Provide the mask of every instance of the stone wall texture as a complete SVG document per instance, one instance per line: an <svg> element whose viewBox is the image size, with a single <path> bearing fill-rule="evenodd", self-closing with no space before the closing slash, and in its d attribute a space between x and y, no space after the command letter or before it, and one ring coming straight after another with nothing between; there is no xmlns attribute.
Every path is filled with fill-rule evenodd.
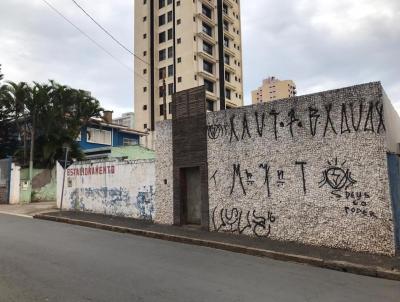
<svg viewBox="0 0 400 302"><path fill-rule="evenodd" d="M388 179L386 133L383 106L383 90L379 82L362 85L225 111L207 114L209 190L210 220L210 230L270 238L275 240L290 241L319 246L350 249L355 251L394 255L395 249L393 218ZM159 166L170 174L169 157L162 159Z"/></svg>
<svg viewBox="0 0 400 302"><path fill-rule="evenodd" d="M156 188L157 186L156 195L156 201L157 203L155 215L155 223L172 225L174 221L173 212L173 160L172 137L172 121L169 120L156 123L156 138L155 142L156 146Z"/></svg>

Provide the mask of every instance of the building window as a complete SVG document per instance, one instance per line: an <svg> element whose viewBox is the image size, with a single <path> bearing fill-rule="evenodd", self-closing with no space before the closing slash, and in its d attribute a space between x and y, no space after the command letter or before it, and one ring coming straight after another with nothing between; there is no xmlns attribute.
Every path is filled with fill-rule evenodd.
<svg viewBox="0 0 400 302"><path fill-rule="evenodd" d="M129 138L123 138L123 146L131 146L138 145L138 140Z"/></svg>
<svg viewBox="0 0 400 302"><path fill-rule="evenodd" d="M232 81L231 80L231 74L227 71L225 71L225 80L228 82Z"/></svg>
<svg viewBox="0 0 400 302"><path fill-rule="evenodd" d="M173 66L173 65L169 65L168 68L168 74L169 78L171 75L172 77L174 73Z"/></svg>
<svg viewBox="0 0 400 302"><path fill-rule="evenodd" d="M224 63L228 65L230 64L230 56L226 54L224 54Z"/></svg>
<svg viewBox="0 0 400 302"><path fill-rule="evenodd" d="M165 71L166 73L166 68L164 67L162 68L160 68L159 71L159 78L161 81L164 77Z"/></svg>
<svg viewBox="0 0 400 302"><path fill-rule="evenodd" d="M209 111L213 112L214 110L214 102L212 100L208 100L207 98L206 103L206 107L207 111Z"/></svg>
<svg viewBox="0 0 400 302"><path fill-rule="evenodd" d="M159 61L162 61L166 59L166 50L164 49L162 50L160 50L159 53Z"/></svg>
<svg viewBox="0 0 400 302"><path fill-rule="evenodd" d="M160 44L166 42L166 34L165 32L161 32L159 35L159 42Z"/></svg>
<svg viewBox="0 0 400 302"><path fill-rule="evenodd" d="M203 4L202 5L202 11L203 15L207 16L208 18L212 19L212 9L209 7Z"/></svg>
<svg viewBox="0 0 400 302"><path fill-rule="evenodd" d="M223 4L223 12L228 15L229 14L228 7L226 4Z"/></svg>
<svg viewBox="0 0 400 302"><path fill-rule="evenodd" d="M168 105L168 108L169 114L172 114L172 103L171 101Z"/></svg>
<svg viewBox="0 0 400 302"><path fill-rule="evenodd" d="M202 31L208 35L212 37L212 30L211 26L210 26L204 22L202 24Z"/></svg>
<svg viewBox="0 0 400 302"><path fill-rule="evenodd" d="M172 58L173 56L173 47L169 47L168 50L168 58Z"/></svg>
<svg viewBox="0 0 400 302"><path fill-rule="evenodd" d="M160 106L160 116L164 116L164 107L162 103Z"/></svg>
<svg viewBox="0 0 400 302"><path fill-rule="evenodd" d="M164 13L163 15L159 16L159 26L161 26L165 24L166 22L166 17Z"/></svg>
<svg viewBox="0 0 400 302"><path fill-rule="evenodd" d="M204 84L207 92L208 91L213 93L214 91L214 83L211 81L204 79Z"/></svg>
<svg viewBox="0 0 400 302"><path fill-rule="evenodd" d="M173 18L173 12L171 11L170 10L167 14L167 22L172 22Z"/></svg>
<svg viewBox="0 0 400 302"><path fill-rule="evenodd" d="M204 41L203 42L203 50L207 53L211 55L213 55L213 46L210 44Z"/></svg>
<svg viewBox="0 0 400 302"><path fill-rule="evenodd" d="M224 46L227 48L229 48L229 39L226 37L224 37Z"/></svg>
<svg viewBox="0 0 400 302"><path fill-rule="evenodd" d="M231 98L231 90L229 89L225 89L225 92L226 98L230 100Z"/></svg>
<svg viewBox="0 0 400 302"><path fill-rule="evenodd" d="M224 30L229 31L229 23L225 20L223 24L224 28Z"/></svg>
<svg viewBox="0 0 400 302"><path fill-rule="evenodd" d="M161 8L165 6L165 0L159 0L159 8Z"/></svg>
<svg viewBox="0 0 400 302"><path fill-rule="evenodd" d="M210 61L203 60L203 69L207 72L211 74L213 74L213 63L209 62Z"/></svg>
<svg viewBox="0 0 400 302"><path fill-rule="evenodd" d="M168 40L174 39L173 38L173 30L172 29L168 29Z"/></svg>
<svg viewBox="0 0 400 302"><path fill-rule="evenodd" d="M111 146L112 142L112 138L111 137L112 131L99 129L95 128L88 128L87 131L87 142L96 144L109 145Z"/></svg>
<svg viewBox="0 0 400 302"><path fill-rule="evenodd" d="M168 95L172 95L174 92L174 85L175 84L171 83L169 84L168 85Z"/></svg>

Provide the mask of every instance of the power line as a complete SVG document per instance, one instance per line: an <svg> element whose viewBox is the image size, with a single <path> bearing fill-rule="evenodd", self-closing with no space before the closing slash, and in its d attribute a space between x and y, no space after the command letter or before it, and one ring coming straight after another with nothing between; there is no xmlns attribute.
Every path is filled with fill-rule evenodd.
<svg viewBox="0 0 400 302"><path fill-rule="evenodd" d="M136 58L146 64L150 66L150 63L144 60L137 55L124 45L117 39L106 29L98 22L97 22L95 18L90 15L78 2L74 0L70 0L88 17L104 32L119 45L125 50L135 57Z"/></svg>
<svg viewBox="0 0 400 302"><path fill-rule="evenodd" d="M71 21L66 17L56 8L46 0L41 0L47 5L60 16L77 30L88 39L98 47L104 51L106 53L120 64L131 71L133 71L133 69L125 64L117 58L105 48L100 44L92 38L81 29L77 26Z"/></svg>
<svg viewBox="0 0 400 302"><path fill-rule="evenodd" d="M73 3L89 17L96 25L100 28L110 37L124 49L132 55L134 55L135 54L118 40L106 29L93 18L85 9L74 0L72 0Z"/></svg>

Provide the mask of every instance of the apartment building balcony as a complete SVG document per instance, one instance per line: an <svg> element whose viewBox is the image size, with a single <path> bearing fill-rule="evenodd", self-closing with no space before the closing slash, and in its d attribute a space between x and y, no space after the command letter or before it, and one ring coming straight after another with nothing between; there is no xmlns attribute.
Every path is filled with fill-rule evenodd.
<svg viewBox="0 0 400 302"><path fill-rule="evenodd" d="M225 99L226 103L226 106L229 106L231 108L235 108L239 107L238 104L231 100L227 99Z"/></svg>
<svg viewBox="0 0 400 302"><path fill-rule="evenodd" d="M225 36L232 40L235 40L235 36L230 31L225 28L224 29L224 36Z"/></svg>
<svg viewBox="0 0 400 302"><path fill-rule="evenodd" d="M229 22L229 23L234 24L235 20L235 19L228 14L224 12L223 15L224 19Z"/></svg>
<svg viewBox="0 0 400 302"><path fill-rule="evenodd" d="M229 54L231 57L235 57L236 55L235 51L229 47L224 46L224 49L225 53Z"/></svg>
<svg viewBox="0 0 400 302"><path fill-rule="evenodd" d="M196 33L196 36L213 45L217 45L215 44L217 43L214 37L210 36L202 31Z"/></svg>
<svg viewBox="0 0 400 302"><path fill-rule="evenodd" d="M201 70L197 72L197 76L198 75L203 78L216 83L217 79L216 75L210 73L203 70Z"/></svg>
<svg viewBox="0 0 400 302"><path fill-rule="evenodd" d="M234 4L232 0L224 0L224 3L231 7L232 9L234 6Z"/></svg>
<svg viewBox="0 0 400 302"><path fill-rule="evenodd" d="M217 23L213 20L208 17L202 13L200 12L201 13L196 13L195 16L197 18L211 26L213 26L213 27L217 25Z"/></svg>
<svg viewBox="0 0 400 302"><path fill-rule="evenodd" d="M232 83L233 82L225 81L225 85L227 89L228 88L232 90L232 91L236 91L237 90L237 86Z"/></svg>
<svg viewBox="0 0 400 302"><path fill-rule="evenodd" d="M215 64L216 62L217 64L217 59L212 55L211 55L208 53L204 51L199 51L195 54L199 57L206 59L211 62Z"/></svg>
<svg viewBox="0 0 400 302"><path fill-rule="evenodd" d="M224 66L225 70L226 70L232 73L236 74L236 69L232 66L228 64L225 63Z"/></svg>
<svg viewBox="0 0 400 302"><path fill-rule="evenodd" d="M215 91L213 92L211 92L206 90L206 98L211 100L216 101L218 100L218 96L217 98Z"/></svg>

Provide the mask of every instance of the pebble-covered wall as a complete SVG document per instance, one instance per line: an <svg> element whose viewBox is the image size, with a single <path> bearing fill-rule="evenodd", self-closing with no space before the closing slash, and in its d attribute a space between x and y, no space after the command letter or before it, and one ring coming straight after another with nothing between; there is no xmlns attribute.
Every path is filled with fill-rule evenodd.
<svg viewBox="0 0 400 302"><path fill-rule="evenodd" d="M156 138L155 142L156 146L156 189L156 198L157 206L156 204L155 222L162 224L172 225L174 220L173 217L173 160L172 137L172 123L171 119L166 121L158 122L156 125Z"/></svg>
<svg viewBox="0 0 400 302"><path fill-rule="evenodd" d="M386 128L384 122L383 91L379 82L357 86L225 111L207 114L210 227L211 231L234 233L321 246L343 248L364 252L395 254L394 229L389 187L387 164Z"/></svg>

